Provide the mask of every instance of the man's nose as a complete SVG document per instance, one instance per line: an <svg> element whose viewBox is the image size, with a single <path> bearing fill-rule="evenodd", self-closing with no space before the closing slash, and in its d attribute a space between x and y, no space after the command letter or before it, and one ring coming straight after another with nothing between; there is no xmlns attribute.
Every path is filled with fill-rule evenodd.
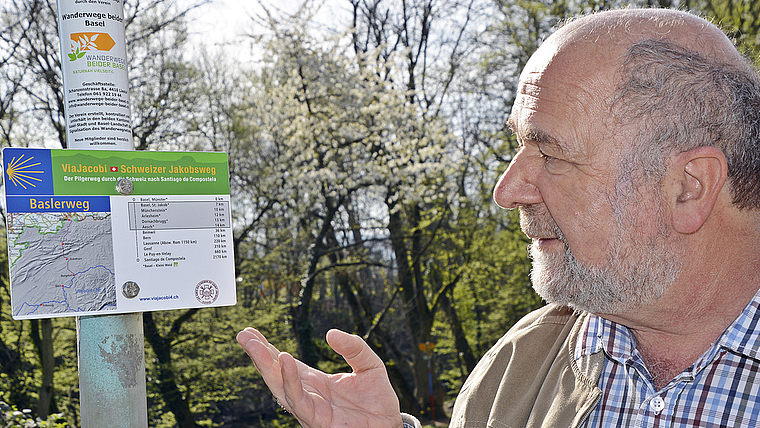
<svg viewBox="0 0 760 428"><path fill-rule="evenodd" d="M524 205L536 204L542 202L541 194L535 183L536 176L540 167L536 164L539 159L534 159L522 149L514 157L505 171L500 177L494 189L493 196L494 201L500 208L511 209Z"/></svg>

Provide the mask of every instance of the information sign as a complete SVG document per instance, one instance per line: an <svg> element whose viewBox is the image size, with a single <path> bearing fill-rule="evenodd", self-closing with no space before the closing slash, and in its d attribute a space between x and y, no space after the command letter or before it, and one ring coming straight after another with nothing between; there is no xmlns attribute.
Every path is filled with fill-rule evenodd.
<svg viewBox="0 0 760 428"><path fill-rule="evenodd" d="M5 148L2 153L5 177L12 316L17 319L104 314L232 305L236 303L227 155L223 153L68 150Z"/></svg>
<svg viewBox="0 0 760 428"><path fill-rule="evenodd" d="M67 139L68 147L78 149L126 150L132 147L131 117L129 99L129 88L123 7L123 0L58 0L59 23L62 58L61 63L63 73Z"/></svg>

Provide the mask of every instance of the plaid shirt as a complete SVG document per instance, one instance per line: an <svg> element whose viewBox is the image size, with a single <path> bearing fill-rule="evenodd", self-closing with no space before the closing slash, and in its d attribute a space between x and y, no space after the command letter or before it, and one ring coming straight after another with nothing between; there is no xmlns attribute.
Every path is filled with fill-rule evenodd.
<svg viewBox="0 0 760 428"><path fill-rule="evenodd" d="M603 392L600 401L582 426L589 427L753 427L760 426L760 324L760 291L736 320L725 330L716 343L693 364L660 390L655 390L643 361L635 346L635 341L629 329L624 326L593 315L588 317L575 349L575 359L603 351L607 357L598 385Z"/></svg>

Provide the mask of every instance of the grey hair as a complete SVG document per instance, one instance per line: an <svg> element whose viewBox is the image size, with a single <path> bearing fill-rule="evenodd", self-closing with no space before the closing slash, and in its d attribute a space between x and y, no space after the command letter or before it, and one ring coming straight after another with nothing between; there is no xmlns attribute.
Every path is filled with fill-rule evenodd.
<svg viewBox="0 0 760 428"><path fill-rule="evenodd" d="M612 113L617 123L631 121L638 130L637 140L623 167L638 167L636 172L649 182L660 182L664 174L666 161L670 155L703 146L713 146L721 149L727 158L729 182L733 204L740 209L760 209L760 78L756 69L746 61L733 63L712 60L700 54L670 42L659 40L645 40L632 45L625 56L622 68L622 81L613 98Z"/></svg>

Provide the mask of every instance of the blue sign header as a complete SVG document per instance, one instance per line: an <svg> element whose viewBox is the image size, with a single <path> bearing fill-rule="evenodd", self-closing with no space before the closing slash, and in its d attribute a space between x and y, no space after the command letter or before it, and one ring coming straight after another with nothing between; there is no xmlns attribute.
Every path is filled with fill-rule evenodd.
<svg viewBox="0 0 760 428"><path fill-rule="evenodd" d="M72 196L10 196L6 196L7 212L12 213L51 212L110 212L110 198L107 196Z"/></svg>

